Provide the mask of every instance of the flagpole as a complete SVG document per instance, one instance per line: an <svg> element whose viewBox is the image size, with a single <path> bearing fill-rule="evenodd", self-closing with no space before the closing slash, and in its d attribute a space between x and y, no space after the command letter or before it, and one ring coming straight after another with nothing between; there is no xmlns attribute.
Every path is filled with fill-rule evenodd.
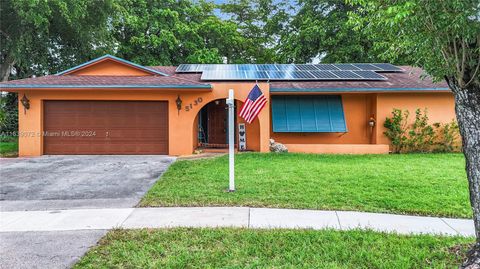
<svg viewBox="0 0 480 269"><path fill-rule="evenodd" d="M228 114L229 146L229 192L235 192L234 171L234 133L235 129L234 122L234 91L233 89L229 89L229 96L226 102L228 106Z"/></svg>

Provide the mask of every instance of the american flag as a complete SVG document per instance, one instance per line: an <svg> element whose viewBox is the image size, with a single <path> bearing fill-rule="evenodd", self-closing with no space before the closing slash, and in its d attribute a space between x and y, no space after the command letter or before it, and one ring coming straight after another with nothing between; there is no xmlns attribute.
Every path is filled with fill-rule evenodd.
<svg viewBox="0 0 480 269"><path fill-rule="evenodd" d="M255 85L249 94L243 105L239 114L240 117L243 118L246 122L250 124L257 116L265 105L267 101L266 97L263 94L258 86L259 85Z"/></svg>

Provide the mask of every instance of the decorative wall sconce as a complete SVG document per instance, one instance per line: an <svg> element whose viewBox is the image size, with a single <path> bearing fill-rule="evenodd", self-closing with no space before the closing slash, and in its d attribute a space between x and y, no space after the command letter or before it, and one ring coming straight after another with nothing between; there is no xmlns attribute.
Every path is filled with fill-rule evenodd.
<svg viewBox="0 0 480 269"><path fill-rule="evenodd" d="M182 107L182 101L179 95L178 96L175 102L176 102L177 110L178 110L178 114L179 114Z"/></svg>
<svg viewBox="0 0 480 269"><path fill-rule="evenodd" d="M368 122L368 125L373 128L376 124L376 121L374 117L373 116L371 117L370 118Z"/></svg>
<svg viewBox="0 0 480 269"><path fill-rule="evenodd" d="M30 100L25 96L27 95L24 94L20 101L21 101L22 104L24 108L24 114L26 114L26 109L27 111L30 107L30 102L29 104Z"/></svg>

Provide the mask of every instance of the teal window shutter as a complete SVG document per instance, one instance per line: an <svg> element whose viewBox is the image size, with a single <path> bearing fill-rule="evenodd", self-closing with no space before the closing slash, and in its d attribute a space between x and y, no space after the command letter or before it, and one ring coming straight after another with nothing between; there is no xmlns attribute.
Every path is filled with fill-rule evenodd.
<svg viewBox="0 0 480 269"><path fill-rule="evenodd" d="M341 96L339 95L299 95L293 96L285 95L271 96L272 107L273 131L276 132L347 132Z"/></svg>

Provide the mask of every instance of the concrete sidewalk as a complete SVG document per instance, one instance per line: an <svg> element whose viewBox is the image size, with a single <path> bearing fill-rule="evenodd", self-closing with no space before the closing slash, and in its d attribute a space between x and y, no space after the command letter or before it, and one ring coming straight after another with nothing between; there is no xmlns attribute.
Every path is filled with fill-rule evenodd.
<svg viewBox="0 0 480 269"><path fill-rule="evenodd" d="M50 211L24 211L0 212L0 232L45 231L102 230L116 228L136 229L141 228L199 227L232 227L255 228L296 228L319 229L330 228L344 230L359 228L365 228L379 231L392 232L403 234L436 234L470 236L475 236L473 220L432 217L427 217L357 212L259 208L237 207L167 207L165 208L132 208L110 209L81 209Z"/></svg>

